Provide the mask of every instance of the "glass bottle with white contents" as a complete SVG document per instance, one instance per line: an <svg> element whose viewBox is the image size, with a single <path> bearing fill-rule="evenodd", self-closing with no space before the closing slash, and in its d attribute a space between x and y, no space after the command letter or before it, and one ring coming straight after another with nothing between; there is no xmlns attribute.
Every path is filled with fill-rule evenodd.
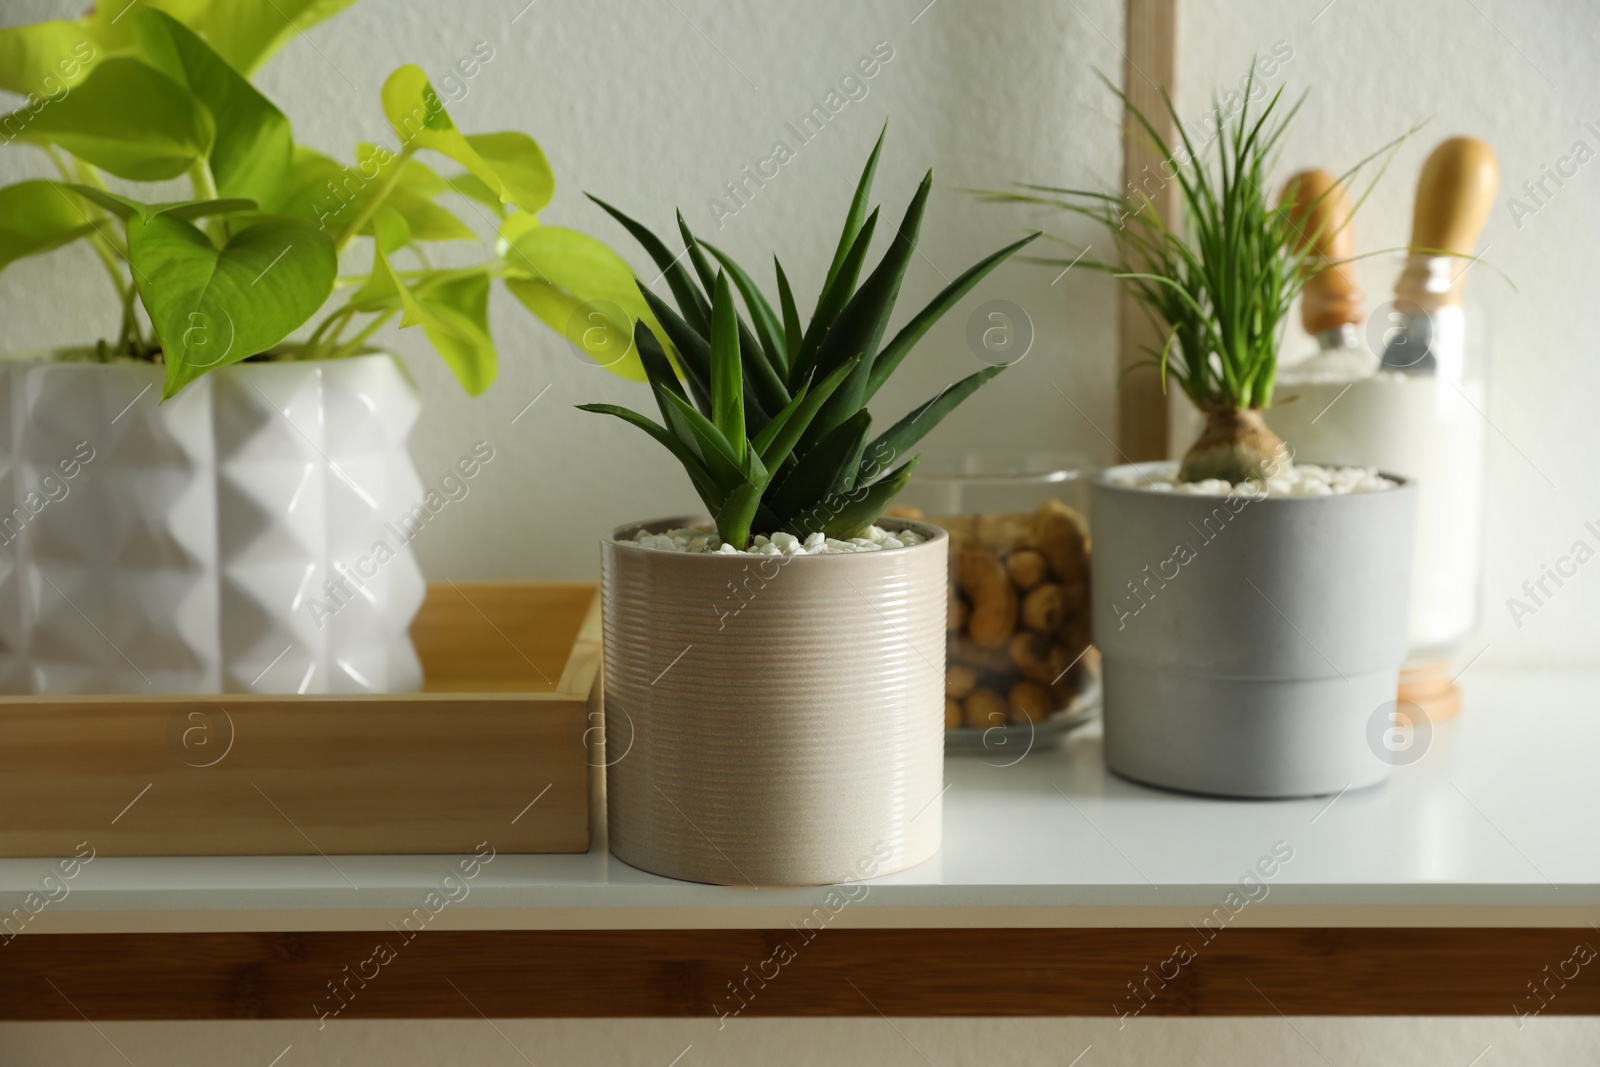
<svg viewBox="0 0 1600 1067"><path fill-rule="evenodd" d="M1487 432L1486 376L1481 344L1473 344L1462 297L1474 261L1470 255L1493 199L1498 174L1492 150L1481 141L1455 137L1436 148L1421 171L1411 244L1391 301L1374 311L1361 332L1358 305L1352 300L1338 326L1345 342L1336 360L1328 350L1281 371L1267 420L1302 462L1368 466L1417 481L1419 490L1410 609L1410 656L1401 697L1417 700L1433 715L1452 713L1459 699L1449 681L1449 664L1476 628L1481 565L1483 486ZM1330 324L1311 322L1320 275L1309 281L1304 312L1308 331L1320 335Z"/></svg>

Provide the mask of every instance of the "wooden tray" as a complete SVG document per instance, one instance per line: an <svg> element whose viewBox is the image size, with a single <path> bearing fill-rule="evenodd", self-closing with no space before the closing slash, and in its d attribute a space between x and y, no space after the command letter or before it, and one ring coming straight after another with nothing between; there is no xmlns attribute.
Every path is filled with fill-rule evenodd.
<svg viewBox="0 0 1600 1067"><path fill-rule="evenodd" d="M100 855L252 855L475 852L483 841L501 853L584 852L590 843L591 739L598 739L598 710L588 706L601 655L599 599L593 584L432 584L411 631L427 678L423 693L343 696L226 695L221 697L0 696L0 856L62 856L84 841Z"/></svg>

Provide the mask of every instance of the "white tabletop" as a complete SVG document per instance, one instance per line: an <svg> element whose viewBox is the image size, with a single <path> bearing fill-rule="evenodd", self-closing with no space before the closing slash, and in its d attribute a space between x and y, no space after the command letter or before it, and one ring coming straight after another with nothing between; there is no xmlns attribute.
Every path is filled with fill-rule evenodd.
<svg viewBox="0 0 1600 1067"><path fill-rule="evenodd" d="M842 907L828 889L711 887L656 877L631 869L597 846L587 856L496 856L439 907L435 897L429 929L763 928L797 923L832 896L830 925L855 927L1182 926L1212 917L1231 926L1586 926L1600 921L1600 674L1496 672L1477 666L1464 679L1465 709L1459 719L1436 727L1424 758L1396 769L1387 785L1318 800L1234 801L1178 795L1141 787L1106 773L1097 725L1029 754L981 754L948 759L943 853L923 866L856 886ZM199 932L224 930L379 930L399 921L445 887L459 859L443 856L96 858L67 883L68 892L33 915L27 932ZM15 907L55 868L56 860L0 859L0 914ZM1261 860L1293 852L1268 878L1254 872Z"/></svg>

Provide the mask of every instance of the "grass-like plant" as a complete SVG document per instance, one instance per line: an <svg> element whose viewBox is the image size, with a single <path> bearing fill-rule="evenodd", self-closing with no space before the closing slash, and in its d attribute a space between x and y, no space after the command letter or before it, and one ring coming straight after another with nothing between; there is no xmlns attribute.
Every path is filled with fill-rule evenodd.
<svg viewBox="0 0 1600 1067"><path fill-rule="evenodd" d="M100 6L82 18L0 29L0 87L24 95L24 106L0 117L0 134L46 151L58 178L22 181L0 189L0 267L81 240L90 244L109 274L120 308L118 335L95 346L93 358L165 364L164 400L213 368L252 358L285 360L337 358L360 353L378 328L398 317L401 326L419 326L469 394L481 393L495 380L497 358L488 325L488 296L495 277L536 315L577 342L605 349L630 336L632 321L612 322L622 314L650 318L624 261L590 237L537 221L554 192L554 174L535 140L517 131L468 134L458 129L422 70L403 66L384 82L381 105L397 140L395 146L360 145L350 166L293 142L289 119L250 83L249 76L295 33L348 7L354 0L151 0ZM499 223L499 254L464 268L435 269L423 248L433 242L475 240L476 234L438 200L448 190ZM350 297L315 324L303 345L287 342L334 294L340 255L365 240L372 244L370 273L342 281ZM189 198L155 203L106 177L134 184L189 179ZM609 311L605 330L574 329L575 309L598 300ZM442 176L415 157L422 152L454 162L460 171ZM457 63L474 73L493 51Z"/></svg>
<svg viewBox="0 0 1600 1067"><path fill-rule="evenodd" d="M1039 235L1030 235L989 255L948 285L886 343L882 343L904 274L913 257L933 175L926 174L882 259L858 285L880 214L867 208L883 140L881 134L864 168L813 315L802 324L787 276L775 257L779 311L731 257L696 238L678 213L684 251L675 255L652 232L602 201L595 201L628 229L663 273L677 305L676 310L641 280L637 284L665 335L658 340L642 321L635 329L635 345L659 407L662 423L615 404L583 404L581 409L620 417L657 439L681 462L714 520L721 541L743 550L755 532L852 538L876 520L906 484L917 461L908 451L941 419L1003 368L990 366L952 385L873 438L867 404L936 321L1000 263ZM734 290L742 297L750 323L737 311Z"/></svg>
<svg viewBox="0 0 1600 1067"><path fill-rule="evenodd" d="M1254 73L1252 68L1238 112L1218 127L1214 161L1205 159L1210 146L1195 146L1168 96L1162 96L1182 144L1170 146L1141 110L1114 86L1106 82L1157 148L1178 187L1181 221L1163 217L1142 186L1130 213L1125 198L1105 193L1037 185L1020 186L1026 191L985 193L985 200L1053 206L1100 222L1113 234L1121 263L1085 262L1122 280L1160 327L1165 341L1137 366L1156 368L1163 380L1174 379L1205 418L1205 429L1185 455L1178 474L1182 481L1259 479L1282 462L1283 443L1267 426L1260 412L1272 402L1279 352L1290 307L1309 277L1333 264L1318 260L1313 251L1323 234L1306 232L1298 223L1322 197L1301 205L1292 187L1275 204L1268 195L1270 171L1285 133L1305 98L1283 109L1281 86L1253 116ZM1378 152L1340 176L1341 185ZM1042 258L1037 261L1057 266L1077 260Z"/></svg>

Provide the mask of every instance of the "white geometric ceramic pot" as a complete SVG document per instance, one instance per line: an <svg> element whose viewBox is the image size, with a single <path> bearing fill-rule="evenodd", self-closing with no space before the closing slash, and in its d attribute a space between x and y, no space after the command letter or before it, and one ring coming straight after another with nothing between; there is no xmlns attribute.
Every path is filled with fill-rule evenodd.
<svg viewBox="0 0 1600 1067"><path fill-rule="evenodd" d="M1158 492L1123 484L1129 475L1171 475L1176 464L1154 463L1111 468L1091 482L1093 634L1102 658L1105 759L1111 771L1150 784L1198 793L1250 797L1289 797L1333 793L1376 783L1387 777L1393 762L1373 736L1389 727L1407 644L1407 611L1416 486L1407 482L1379 491L1317 497L1225 497Z"/></svg>
<svg viewBox="0 0 1600 1067"><path fill-rule="evenodd" d="M630 542L636 531L685 527L705 519L677 518L620 528L602 544L608 823L611 851L632 866L670 877L717 884L802 885L850 881L911 867L935 855L941 841L947 536L934 526L882 520L885 529L913 528L928 539L911 547L872 552L784 557L689 553L649 549Z"/></svg>
<svg viewBox="0 0 1600 1067"><path fill-rule="evenodd" d="M405 514L421 497L421 484L404 444L420 408L415 386L392 356L378 354L333 361L238 363L212 371L160 405L162 366L58 360L0 362L0 691L12 693L329 693L416 690L422 674L407 631L424 595L423 579L406 542Z"/></svg>

